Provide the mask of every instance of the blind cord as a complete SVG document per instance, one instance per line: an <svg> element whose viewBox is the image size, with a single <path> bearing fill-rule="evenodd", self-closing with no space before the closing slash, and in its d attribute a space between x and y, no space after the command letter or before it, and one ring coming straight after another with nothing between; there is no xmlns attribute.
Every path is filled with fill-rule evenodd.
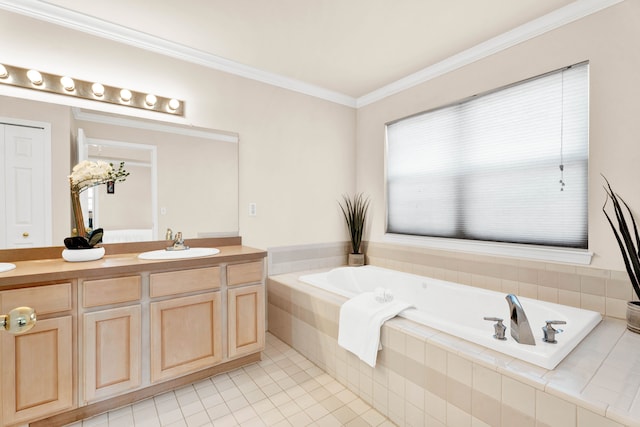
<svg viewBox="0 0 640 427"><path fill-rule="evenodd" d="M564 177L563 151L564 129L564 70L561 73L561 112L560 116L561 120L560 149L560 163L559 167L560 171L560 181L559 179L560 187L560 191L564 191L565 184Z"/></svg>

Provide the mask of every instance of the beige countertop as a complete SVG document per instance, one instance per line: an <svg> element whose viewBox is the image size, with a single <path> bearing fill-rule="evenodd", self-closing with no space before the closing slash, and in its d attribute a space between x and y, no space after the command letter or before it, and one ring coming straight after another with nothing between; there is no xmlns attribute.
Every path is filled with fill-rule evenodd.
<svg viewBox="0 0 640 427"><path fill-rule="evenodd" d="M110 275L115 275L145 271L163 271L161 270L205 267L209 265L228 262L233 262L266 257L266 251L241 245L232 245L228 246L218 246L219 253L211 256L195 258L168 260L145 260L137 258L140 252L110 254L108 248L106 254L101 260L81 262L67 262L60 257L56 258L28 260L22 261L10 261L17 266L12 270L0 273L0 290L29 285L45 284L81 277L86 278Z"/></svg>

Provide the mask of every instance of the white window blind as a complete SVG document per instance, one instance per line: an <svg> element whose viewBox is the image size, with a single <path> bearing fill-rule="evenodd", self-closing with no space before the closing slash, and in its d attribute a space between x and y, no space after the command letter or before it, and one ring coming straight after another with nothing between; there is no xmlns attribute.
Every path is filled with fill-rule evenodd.
<svg viewBox="0 0 640 427"><path fill-rule="evenodd" d="M587 249L588 107L588 64L582 63L454 104L387 124L387 233L579 248Z"/></svg>

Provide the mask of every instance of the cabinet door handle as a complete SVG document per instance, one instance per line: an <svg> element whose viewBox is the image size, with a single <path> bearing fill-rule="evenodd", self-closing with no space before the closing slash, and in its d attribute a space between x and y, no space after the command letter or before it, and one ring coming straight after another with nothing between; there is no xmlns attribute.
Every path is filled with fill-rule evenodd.
<svg viewBox="0 0 640 427"><path fill-rule="evenodd" d="M26 238L29 237L29 233L27 232L23 232L22 236Z"/></svg>
<svg viewBox="0 0 640 427"><path fill-rule="evenodd" d="M0 328L1 328L13 334L19 334L29 331L36 323L36 313L34 309L30 307L16 307L7 314L0 315Z"/></svg>

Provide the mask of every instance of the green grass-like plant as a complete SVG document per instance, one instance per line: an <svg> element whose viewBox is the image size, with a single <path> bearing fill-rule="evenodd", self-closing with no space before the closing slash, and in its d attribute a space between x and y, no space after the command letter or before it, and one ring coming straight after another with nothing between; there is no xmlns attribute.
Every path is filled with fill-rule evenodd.
<svg viewBox="0 0 640 427"><path fill-rule="evenodd" d="M607 198L602 209L614 233L622 255L626 269L636 295L640 300L640 238L634 216L631 210L625 201L617 194L613 191L611 186L607 179L603 176L606 183L605 190L607 194ZM612 202L617 224L617 228L606 210L607 204L610 199ZM633 230L633 235L625 216L625 211L631 222Z"/></svg>
<svg viewBox="0 0 640 427"><path fill-rule="evenodd" d="M360 254L362 239L369 203L369 198L364 196L361 192L351 197L343 195L344 204L340 204L350 235L352 254Z"/></svg>

